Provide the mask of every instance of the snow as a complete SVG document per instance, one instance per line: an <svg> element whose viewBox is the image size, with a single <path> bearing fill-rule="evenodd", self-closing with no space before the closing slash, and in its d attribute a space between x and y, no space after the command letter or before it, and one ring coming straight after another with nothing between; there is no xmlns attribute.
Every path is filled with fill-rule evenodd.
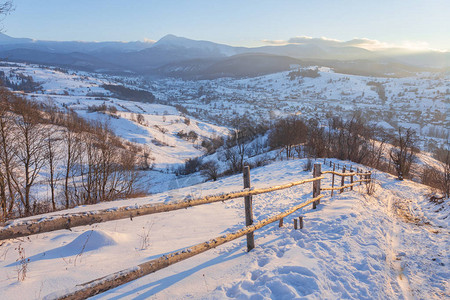
<svg viewBox="0 0 450 300"><path fill-rule="evenodd" d="M33 77L34 81L42 83L42 90L28 96L36 100L45 102L51 99L59 105L63 105L82 113L91 105L105 104L116 107L119 111L118 116L128 118L125 113L142 114L148 119L160 121L156 116L164 114L175 116L179 114L173 105L179 104L186 108L191 117L217 125L230 126L232 119L243 115L255 121L267 120L293 114L301 114L303 118L323 118L330 113L349 119L356 111L360 111L368 122L377 123L388 131L395 134L398 126L415 128L419 135L422 150L432 151L434 146L446 146L450 118L448 112L450 108L449 73L414 73L410 77L396 78L361 76L337 73L329 68L319 68L319 78L300 77L290 81L289 71L276 73L257 77L240 79L226 78L193 81L170 78L154 80L133 76L112 76L103 74L82 72L70 70L65 72L58 69L19 63L3 63L0 68L12 82L20 74ZM192 145L181 145L180 156L168 147L149 143L155 153L156 167L162 169L175 167L186 159L201 155ZM110 92L102 88L102 84L117 84L134 89L143 89L153 93L161 104L149 104L115 99ZM134 136L128 133L125 138L135 142L142 143L154 140L159 143L160 139L153 139L153 132L146 133L136 127L141 134ZM381 99L372 82L384 85L386 100ZM210 132L219 135L225 134L226 128L210 128ZM128 129L136 126L130 118ZM165 152L173 152L165 156Z"/></svg>
<svg viewBox="0 0 450 300"><path fill-rule="evenodd" d="M441 204L433 204L427 199L428 187L407 180L397 181L391 174L375 173L376 189L372 197L366 194L365 185L357 185L354 190L330 197L328 192L315 211L309 206L286 218L281 229L274 223L255 232L256 248L247 254L245 237L226 244L92 298L95 299L219 299L226 298L249 299L371 299L375 298L392 299L401 298L440 299L449 295L449 219L450 209L448 201ZM242 228L244 224L243 199L193 207L188 209L109 222L40 234L21 239L5 241L0 247L0 289L5 299L13 299L19 292L22 299L40 298L53 293L59 293L76 285L132 267L149 260ZM253 197L255 222L274 215L311 198L312 183ZM302 170L306 160L290 160L272 164L251 170L252 186L256 188L278 185L311 177L311 173ZM157 194L140 199L121 200L121 204L132 206L191 195L202 196L243 189L241 174L172 191L174 198L167 199L168 193ZM17 281L17 247L21 243L29 261L27 277L23 282ZM301 230L293 230L292 219L303 215L305 227ZM88 207L76 208L72 212L98 210L116 202ZM330 176L326 176L322 186L330 186ZM321 167L328 171L328 164Z"/></svg>
<svg viewBox="0 0 450 300"><path fill-rule="evenodd" d="M376 190L372 196L367 195L364 184L330 198L328 192L316 210L305 208L286 218L282 229L273 223L256 232L256 248L247 254L244 237L95 297L109 299L219 299L226 298L249 299L397 299L438 299L450 297L448 241L450 208L448 200L438 205L429 201L430 189L412 181L397 181L394 176L375 172ZM129 78L60 70L32 65L3 63L0 69L13 81L23 74L42 84L43 90L26 96L41 102L53 101L58 106L72 108L85 119L104 121L123 139L149 147L156 169L144 172L151 196L107 202L11 221L8 226L62 217L72 214L90 214L103 209L114 211L122 207L130 209L154 203L167 203L242 190L242 175L235 175L204 183L200 174L179 177L169 172L187 159L203 155L201 140L229 134L230 118L246 114L257 119L294 114L310 117L334 111L343 116L358 109L369 111L367 119L395 132L398 125L417 128L423 141L436 145L445 143L445 139L425 137L432 128L447 128L449 116L433 119L437 112L444 112L449 110L448 74L418 74L403 78L376 78L335 73L330 68L320 68L320 77L290 81L287 71L254 78L236 79L225 78L208 81L188 81L169 79L147 82L141 78ZM2 299L32 299L62 295L79 284L123 270L134 269L138 264L236 230L244 227L244 208L242 198L181 210L61 230L0 242L0 290ZM312 197L312 183L253 197L255 222L284 211ZM251 171L252 188L263 188L311 178L311 173L303 170L306 160L277 161ZM102 88L102 84L120 84L133 88L146 88L167 104L133 102L116 99ZM17 281L21 258L17 250L19 245L25 250L25 258L30 258L26 280ZM368 84L371 80L385 85L387 100L383 103L374 89ZM103 104L116 107L117 113L88 112L89 106ZM267 153L253 153L247 162L255 162L262 157L271 158L281 157L279 152L274 151ZM440 167L426 152L418 155L418 164ZM200 138L194 142L180 138L177 133L193 130ZM304 216L305 229L293 231L292 218ZM226 166L220 151L204 160L218 160L221 172ZM182 104L192 116L188 120L177 111L173 104ZM330 187L330 175L321 184ZM137 122L137 115L142 115L143 122ZM207 94L199 95L200 86Z"/></svg>

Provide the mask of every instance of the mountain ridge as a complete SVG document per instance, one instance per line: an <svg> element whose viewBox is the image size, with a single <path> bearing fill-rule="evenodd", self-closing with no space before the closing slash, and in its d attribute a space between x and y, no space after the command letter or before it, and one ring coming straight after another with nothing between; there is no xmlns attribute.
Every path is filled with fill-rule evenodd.
<svg viewBox="0 0 450 300"><path fill-rule="evenodd" d="M286 61L298 60L317 61L323 66L331 67L344 62L357 62L361 60L370 60L375 64L395 63L405 65L404 69L413 69L417 71L421 71L433 69L444 70L450 66L450 52L414 52L402 54L397 51L385 51L377 52L350 45L336 45L332 43L318 43L314 41L275 46L247 47L238 47L201 40L195 40L170 34L163 37L154 43L142 42L90 42L68 41L50 41L34 40L26 38L16 38L0 33L0 59L13 60L25 62L55 65L65 67L105 73L121 73L125 70L139 75L166 76L197 78L206 78L218 76L255 76L277 71L286 70ZM271 59L271 63L265 63L267 69L260 66L264 63L257 54L262 54ZM217 71L204 68L215 61ZM275 67L275 58L268 55L278 56L280 67ZM394 67L386 70L386 74L395 73ZM200 63L198 67L192 68L194 60ZM187 72L186 65L191 65L192 73ZM239 60L241 64L229 64L233 61ZM249 69L245 72L241 71L244 65ZM219 65L228 69L218 70ZM205 70L206 74L199 74L200 70ZM243 57L234 57L243 54L248 54ZM230 69L230 65L234 65L234 70ZM215 60L222 60L221 65ZM181 69L180 73L174 72Z"/></svg>

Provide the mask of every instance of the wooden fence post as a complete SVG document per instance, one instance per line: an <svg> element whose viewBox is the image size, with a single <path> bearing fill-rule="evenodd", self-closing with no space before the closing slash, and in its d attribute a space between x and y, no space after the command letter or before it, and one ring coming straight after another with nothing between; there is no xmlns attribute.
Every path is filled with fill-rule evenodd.
<svg viewBox="0 0 450 300"><path fill-rule="evenodd" d="M298 228L298 220L296 219L292 220L294 221L294 229L297 230Z"/></svg>
<svg viewBox="0 0 450 300"><path fill-rule="evenodd" d="M352 174L350 177L350 183L353 184L354 180L354 178ZM350 173L354 172L353 171L351 166L350 169ZM353 185L349 188L352 190L353 190Z"/></svg>
<svg viewBox="0 0 450 300"><path fill-rule="evenodd" d="M313 198L314 198L320 195L320 180L317 180L313 182ZM321 164L317 163L313 165L315 166L314 167L313 176L314 178L322 176L321 175ZM313 202L313 209L316 209L317 204L320 204L320 200Z"/></svg>
<svg viewBox="0 0 450 300"><path fill-rule="evenodd" d="M358 177L359 180L363 179L363 178L360 174ZM359 169L358 167L358 173L362 173L362 169ZM360 185L362 185L362 181L360 181Z"/></svg>
<svg viewBox="0 0 450 300"><path fill-rule="evenodd" d="M282 227L283 225L283 221L284 219L283 218L279 220L279 227Z"/></svg>
<svg viewBox="0 0 450 300"><path fill-rule="evenodd" d="M299 219L299 228L302 229L303 229L303 216L300 216Z"/></svg>
<svg viewBox="0 0 450 300"><path fill-rule="evenodd" d="M334 172L333 174L332 172L332 188L334 188L335 176ZM331 197L333 196L334 190L331 190ZM333 173L335 170L335 164L333 164Z"/></svg>
<svg viewBox="0 0 450 300"><path fill-rule="evenodd" d="M246 226L249 226L253 224L252 202L252 196L246 196L244 197L245 205L245 212ZM244 189L249 188L251 187L250 182L250 167L248 166L244 166L243 175ZM248 251L252 250L255 246L254 241L254 233L252 232L247 234L247 249Z"/></svg>
<svg viewBox="0 0 450 300"><path fill-rule="evenodd" d="M341 187L344 186L345 176L341 176ZM345 173L346 171L345 165L342 170L342 173ZM340 193L343 193L343 190L345 189L340 189Z"/></svg>

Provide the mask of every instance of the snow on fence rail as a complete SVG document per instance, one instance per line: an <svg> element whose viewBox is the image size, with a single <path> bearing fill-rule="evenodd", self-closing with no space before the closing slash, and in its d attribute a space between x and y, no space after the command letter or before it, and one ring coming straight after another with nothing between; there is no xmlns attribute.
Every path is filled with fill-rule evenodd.
<svg viewBox="0 0 450 300"><path fill-rule="evenodd" d="M0 240L20 237L63 229L69 229L73 227L88 225L114 220L131 218L144 215L166 212L190 207L205 204L261 194L288 188L310 182L317 181L325 177L321 177L298 181L278 186L271 187L252 190L248 188L240 191L220 195L208 196L196 199L191 199L167 204L163 203L145 205L138 207L122 207L114 209L108 209L91 212L63 215L48 218L31 220L22 223L9 225L0 230Z"/></svg>
<svg viewBox="0 0 450 300"><path fill-rule="evenodd" d="M145 262L134 267L119 271L104 277L102 277L86 283L78 285L74 288L48 295L45 299L85 299L144 276L196 255L231 241L253 232L269 224L277 221L312 203L320 200L324 195L319 196L311 199L306 202L293 207L286 211L277 215L260 221L255 224L247 226L235 232L220 236L187 248L178 251L172 252L155 259Z"/></svg>
<svg viewBox="0 0 450 300"><path fill-rule="evenodd" d="M22 237L35 234L70 228L115 220L124 219L140 216L170 211L211 203L244 197L249 197L256 195L284 189L310 182L319 182L323 178L322 174L330 173L330 171L326 171L310 179L302 180L268 188L252 189L246 187L241 191L218 195L208 196L196 199L188 199L183 201L165 204L161 203L145 205L138 207L130 207L130 206L80 213L61 215L31 220L24 221L20 223L13 223L0 229L0 240ZM333 188L334 186L334 175L343 176L341 175L350 176L355 175L364 176L370 176L370 173L350 173L346 174L335 172L333 174ZM342 187L336 188L342 191L349 186Z"/></svg>
<svg viewBox="0 0 450 300"><path fill-rule="evenodd" d="M217 237L205 242L177 251L167 254L155 259L145 262L134 267L119 271L114 273L77 286L73 288L48 295L45 299L84 299L98 294L119 286L131 281L152 273L176 263L246 235L247 235L247 247L248 251L254 248L254 241L253 232L273 222L280 221L279 227L283 225L283 218L312 203L314 210L324 195L319 193L322 190L330 190L327 188L320 189L320 182L323 178L320 164L314 164L313 178L275 187L244 192L245 198L245 208L246 226L238 231ZM251 195L265 193L291 187L295 185L303 184L308 182L313 182L313 198L303 203L297 205L277 215L265 219L253 224L252 203ZM250 188L250 174L249 167L245 166L243 174L245 188ZM359 180L348 185L342 185L339 189L350 187L357 183L370 180L370 173L361 173L355 175L368 177L367 179ZM336 171L333 175L333 184L334 182L334 175L338 175ZM237 193L231 193L232 196ZM345 174L345 166L343 171ZM297 225L296 221L293 225Z"/></svg>

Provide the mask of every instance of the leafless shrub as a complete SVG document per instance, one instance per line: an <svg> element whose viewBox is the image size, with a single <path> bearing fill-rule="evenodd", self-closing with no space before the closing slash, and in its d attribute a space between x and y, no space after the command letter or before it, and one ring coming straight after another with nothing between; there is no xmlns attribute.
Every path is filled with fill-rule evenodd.
<svg viewBox="0 0 450 300"><path fill-rule="evenodd" d="M426 195L429 199L429 201L437 205L443 204L444 202L444 197L442 196L443 197L438 196L434 193L432 193L434 192L430 193Z"/></svg>
<svg viewBox="0 0 450 300"><path fill-rule="evenodd" d="M141 114L137 114L136 117L136 122L142 125L144 124L145 120L144 116Z"/></svg>
<svg viewBox="0 0 450 300"><path fill-rule="evenodd" d="M408 129L399 128L398 133L393 142L395 148L392 148L389 154L391 159L394 164L396 171L399 180L403 180L403 178L408 176L410 172L411 166L415 159L415 154L419 151L416 147L417 141L417 137L415 131L410 128Z"/></svg>
<svg viewBox="0 0 450 300"><path fill-rule="evenodd" d="M252 164L253 166L254 167L259 167L267 165L269 162L269 158L264 156L262 156L255 160L256 161Z"/></svg>
<svg viewBox="0 0 450 300"><path fill-rule="evenodd" d="M446 171L444 164L444 170L440 171L432 167L428 166L423 167L421 175L420 175L422 183L440 191L444 197L449 197L450 181L450 176L448 168Z"/></svg>
<svg viewBox="0 0 450 300"><path fill-rule="evenodd" d="M214 161L209 161L204 163L200 166L201 174L207 177L207 180L211 180L216 181L219 175L218 171L219 169L219 165Z"/></svg>
<svg viewBox="0 0 450 300"><path fill-rule="evenodd" d="M154 223L152 221L149 225L147 221L147 227L142 227L142 233L137 235L140 237L140 249L143 250L147 249L149 247L150 243L150 235L151 229Z"/></svg>
<svg viewBox="0 0 450 300"><path fill-rule="evenodd" d="M371 175L371 180L367 182L365 186L366 190L366 194L370 196L374 194L376 191L376 181L374 177L374 174Z"/></svg>
<svg viewBox="0 0 450 300"><path fill-rule="evenodd" d="M15 261L19 262L17 269L18 281L24 281L26 278L28 270L28 264L30 261L29 257L28 259L27 257L26 259L25 250L20 243L19 245L14 249L18 251L19 258Z"/></svg>
<svg viewBox="0 0 450 300"><path fill-rule="evenodd" d="M158 125L154 125L153 127L162 133L165 134L168 132L168 129L162 127Z"/></svg>
<svg viewBox="0 0 450 300"><path fill-rule="evenodd" d="M91 231L87 237L85 243L83 245L81 251L80 249L80 253L77 254L74 260L74 266L76 266L77 260L79 258L81 259L82 254L83 254L87 244L93 232L93 230L91 230Z"/></svg>
<svg viewBox="0 0 450 300"><path fill-rule="evenodd" d="M311 171L312 169L313 163L312 165L312 160L311 158L307 158L307 160L303 167L303 171Z"/></svg>

